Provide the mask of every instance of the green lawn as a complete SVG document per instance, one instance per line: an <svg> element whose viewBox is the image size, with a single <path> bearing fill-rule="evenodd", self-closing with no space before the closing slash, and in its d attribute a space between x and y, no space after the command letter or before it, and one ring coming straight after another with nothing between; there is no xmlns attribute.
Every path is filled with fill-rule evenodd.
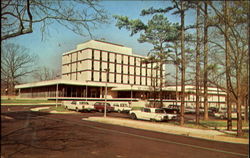
<svg viewBox="0 0 250 158"><path fill-rule="evenodd" d="M19 103L55 103L55 101L51 100L38 100L24 99L10 99L12 100L5 99L1 99L1 103L14 103L12 104Z"/></svg>
<svg viewBox="0 0 250 158"><path fill-rule="evenodd" d="M201 120L200 123L202 126L213 127L227 127L227 121L225 120L208 121ZM243 127L249 126L249 123L247 122L242 121L243 125L242 123ZM233 126L237 126L237 121L235 120L233 120L232 124Z"/></svg>
<svg viewBox="0 0 250 158"><path fill-rule="evenodd" d="M194 121L185 122L184 127L194 128L203 129L208 129L210 127L214 128L217 127L222 127L226 128L227 126L227 121L225 120L207 120L209 121L200 120L200 124L198 125L196 125ZM243 136L240 138L249 138L249 130L247 129L243 129ZM249 127L249 122L246 122L242 121L242 126L245 127ZM237 126L237 121L235 120L234 119L232 123L234 128L235 127ZM231 137L235 137L238 135L234 134L226 134L226 136ZM179 122L169 122L170 124L179 125ZM232 130L235 131L236 133L236 130Z"/></svg>
<svg viewBox="0 0 250 158"><path fill-rule="evenodd" d="M214 128L219 127L217 128L222 127L227 127L227 121L225 120L207 120L209 121L200 120L200 124L198 125L193 121L191 121L185 122L184 126L187 127L193 128L197 128L206 129L210 127ZM242 121L243 128L244 127L249 127L249 122L246 122ZM234 128L235 127L237 126L237 121L235 120L234 119L232 123ZM179 125L179 122L168 122L171 124Z"/></svg>

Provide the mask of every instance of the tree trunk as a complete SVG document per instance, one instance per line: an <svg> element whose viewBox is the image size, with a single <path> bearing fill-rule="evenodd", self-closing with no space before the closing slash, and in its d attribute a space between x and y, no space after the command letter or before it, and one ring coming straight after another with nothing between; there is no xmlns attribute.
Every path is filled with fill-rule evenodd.
<svg viewBox="0 0 250 158"><path fill-rule="evenodd" d="M208 80L207 82L208 74L207 76L208 70L207 71L208 55L208 28L207 21L208 17L207 8L207 2L204 2L205 7L204 10L205 17L204 22L204 120L208 120L208 99L207 86Z"/></svg>
<svg viewBox="0 0 250 158"><path fill-rule="evenodd" d="M225 13L225 41L226 47L225 45L226 61L226 77L227 93L226 99L227 107L227 130L232 130L232 120L231 116L232 108L230 98L230 60L229 58L230 54L230 50L228 38L228 16L227 1L225 1L225 9L224 7Z"/></svg>
<svg viewBox="0 0 250 158"><path fill-rule="evenodd" d="M178 92L178 65L176 63L176 105L177 105L179 97Z"/></svg>
<svg viewBox="0 0 250 158"><path fill-rule="evenodd" d="M181 72L181 109L180 120L180 124L181 126L184 125L184 112L185 96L185 71L186 65L185 61L186 63L184 48L184 41L185 37L184 32L184 16L185 18L183 7L183 3L185 2L181 1L181 63L182 67Z"/></svg>
<svg viewBox="0 0 250 158"><path fill-rule="evenodd" d="M198 126L199 122L199 117L200 113L199 115L200 101L200 30L199 25L200 21L199 19L200 15L200 11L199 6L200 8L200 4L201 3L197 2L198 3L197 5L197 9L196 26L196 38L197 42L196 47L196 123Z"/></svg>
<svg viewBox="0 0 250 158"><path fill-rule="evenodd" d="M241 136L243 135L242 126L242 119L241 104L241 94L240 96L241 90L240 79L241 79L240 75L240 71L241 70L237 69L238 73L237 71L237 77L236 75L237 81L237 136Z"/></svg>
<svg viewBox="0 0 250 158"><path fill-rule="evenodd" d="M163 71L162 73L163 69L163 64L161 60L160 63L160 106L163 107L163 98L162 94L163 80Z"/></svg>

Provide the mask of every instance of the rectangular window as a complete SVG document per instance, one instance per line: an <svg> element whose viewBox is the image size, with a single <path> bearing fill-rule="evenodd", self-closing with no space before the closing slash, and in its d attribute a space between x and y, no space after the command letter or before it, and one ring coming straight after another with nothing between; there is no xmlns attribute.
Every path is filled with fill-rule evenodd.
<svg viewBox="0 0 250 158"><path fill-rule="evenodd" d="M122 61L122 56L120 54L116 54L117 56L117 63L121 63Z"/></svg>
<svg viewBox="0 0 250 158"><path fill-rule="evenodd" d="M134 68L135 67L131 66L129 67L130 75L135 75Z"/></svg>
<svg viewBox="0 0 250 158"><path fill-rule="evenodd" d="M96 60L100 60L100 51L99 50L95 50L94 55L94 59Z"/></svg>
<svg viewBox="0 0 250 158"><path fill-rule="evenodd" d="M110 72L115 72L115 64L111 63L110 62L109 67Z"/></svg>
<svg viewBox="0 0 250 158"><path fill-rule="evenodd" d="M102 57L103 62L104 61L108 61L108 54L107 56L108 52L103 52Z"/></svg>
<svg viewBox="0 0 250 158"><path fill-rule="evenodd" d="M115 54L114 53L110 53L110 59L109 57L110 62L115 62Z"/></svg>
<svg viewBox="0 0 250 158"><path fill-rule="evenodd" d="M116 82L119 83L121 83L121 75L119 74L115 75L117 76Z"/></svg>
<svg viewBox="0 0 250 158"><path fill-rule="evenodd" d="M123 72L124 74L128 74L128 67L129 66L125 65L123 67Z"/></svg>
<svg viewBox="0 0 250 158"><path fill-rule="evenodd" d="M128 64L128 56L124 55L123 58L123 62L124 64Z"/></svg>
<svg viewBox="0 0 250 158"><path fill-rule="evenodd" d="M94 61L94 70L96 71L100 71L101 67L102 67L100 63L100 61Z"/></svg>
<svg viewBox="0 0 250 158"><path fill-rule="evenodd" d="M128 75L123 75L123 83L127 84L128 82Z"/></svg>
<svg viewBox="0 0 250 158"><path fill-rule="evenodd" d="M77 55L75 51L74 53L70 54L72 55L72 62L73 62L77 61L76 57L77 59Z"/></svg>
<svg viewBox="0 0 250 158"><path fill-rule="evenodd" d="M117 63L117 73L121 73L121 65L118 65Z"/></svg>
<svg viewBox="0 0 250 158"><path fill-rule="evenodd" d="M130 59L130 65L134 65L134 58L136 58L131 56Z"/></svg>
<svg viewBox="0 0 250 158"><path fill-rule="evenodd" d="M109 82L114 82L114 73L109 73Z"/></svg>

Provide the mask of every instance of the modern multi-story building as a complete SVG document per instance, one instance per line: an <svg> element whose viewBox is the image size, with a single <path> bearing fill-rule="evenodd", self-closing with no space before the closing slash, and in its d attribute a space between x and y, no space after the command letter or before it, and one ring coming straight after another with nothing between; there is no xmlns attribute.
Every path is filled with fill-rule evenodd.
<svg viewBox="0 0 250 158"><path fill-rule="evenodd" d="M110 100L123 100L128 101L149 100L159 96L159 91L160 83L165 83L165 66L164 64L161 70L159 67L159 63L154 63L144 62L147 58L144 56L137 55L132 53L132 49L121 45L97 40L90 40L90 41L77 45L76 49L62 54L62 74L61 79L24 84L15 86L19 91L19 97L35 97L53 99L57 98L62 99L78 99L99 100L104 100L105 96L105 89L107 86L107 98ZM180 89L178 87L177 92L175 86L168 86L162 85L163 97L166 104L178 103L180 99L178 97L180 93ZM212 100L208 103L225 104L225 93L222 91L217 89L217 94L214 94L213 88L210 88L208 93L210 97L215 95L220 96L218 101ZM186 96L186 104L193 104L194 100L194 88L186 86L187 95ZM160 76L160 69L162 72L162 76Z"/></svg>
<svg viewBox="0 0 250 158"><path fill-rule="evenodd" d="M159 85L159 84L159 80L156 79L160 77L160 68L156 67L157 63L144 63L145 57L134 54L132 54L132 49L121 45L94 40L92 40L85 43L78 45L76 49L69 52L64 53L62 59L62 79L80 81L85 82L89 82L89 81L98 83L103 82L114 83L126 85L132 85L153 86L153 84ZM163 77L165 70L165 66L163 66ZM151 81L158 81L158 82L154 83Z"/></svg>

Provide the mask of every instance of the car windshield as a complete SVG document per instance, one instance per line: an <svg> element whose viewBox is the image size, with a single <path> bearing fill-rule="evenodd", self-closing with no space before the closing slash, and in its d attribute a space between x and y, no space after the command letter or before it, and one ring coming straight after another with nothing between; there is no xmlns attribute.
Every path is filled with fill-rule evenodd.
<svg viewBox="0 0 250 158"><path fill-rule="evenodd" d="M164 113L166 112L162 109L155 109L155 113Z"/></svg>

